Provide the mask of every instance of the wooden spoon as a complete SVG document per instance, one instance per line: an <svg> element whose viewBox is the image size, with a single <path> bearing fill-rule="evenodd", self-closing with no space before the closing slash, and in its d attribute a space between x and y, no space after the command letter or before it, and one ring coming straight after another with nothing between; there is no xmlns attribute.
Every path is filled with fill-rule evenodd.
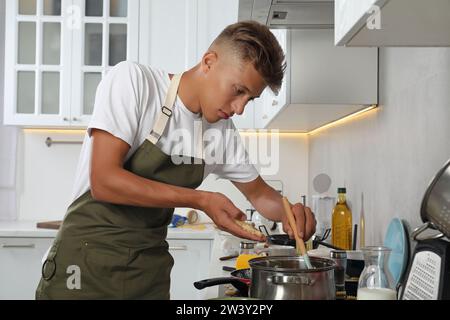
<svg viewBox="0 0 450 320"><path fill-rule="evenodd" d="M302 256L304 259L307 269L312 269L313 267L310 261L306 251L305 245L303 241L299 236L295 221L294 215L293 215L291 207L287 198L283 197L282 199L286 215L287 215L290 226L294 233L294 235L296 242L296 246L297 254Z"/></svg>

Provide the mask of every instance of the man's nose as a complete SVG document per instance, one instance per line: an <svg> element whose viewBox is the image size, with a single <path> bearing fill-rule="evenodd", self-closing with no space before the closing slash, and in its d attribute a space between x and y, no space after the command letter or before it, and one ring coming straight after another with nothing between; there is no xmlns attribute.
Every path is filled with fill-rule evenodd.
<svg viewBox="0 0 450 320"><path fill-rule="evenodd" d="M233 113L240 115L244 112L245 107L248 101L243 99L242 99L238 101L234 101L236 102L232 104L232 109Z"/></svg>

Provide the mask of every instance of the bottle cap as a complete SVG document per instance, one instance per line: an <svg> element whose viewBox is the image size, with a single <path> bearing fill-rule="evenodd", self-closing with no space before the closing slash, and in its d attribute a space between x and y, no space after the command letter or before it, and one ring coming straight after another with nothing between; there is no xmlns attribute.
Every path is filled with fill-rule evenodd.
<svg viewBox="0 0 450 320"><path fill-rule="evenodd" d="M343 187L339 188L338 189L338 193L344 193L345 195L346 191L346 188L341 188Z"/></svg>
<svg viewBox="0 0 450 320"><path fill-rule="evenodd" d="M255 243L256 242L240 242L240 248L243 249L254 249Z"/></svg>
<svg viewBox="0 0 450 320"><path fill-rule="evenodd" d="M347 254L346 251L336 250L332 250L330 253L330 257L333 259L342 259L347 258Z"/></svg>

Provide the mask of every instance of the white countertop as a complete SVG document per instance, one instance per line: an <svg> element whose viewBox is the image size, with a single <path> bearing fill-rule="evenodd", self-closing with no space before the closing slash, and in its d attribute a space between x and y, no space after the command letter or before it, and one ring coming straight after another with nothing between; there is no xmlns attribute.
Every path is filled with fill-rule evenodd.
<svg viewBox="0 0 450 320"><path fill-rule="evenodd" d="M49 238L53 238L57 235L57 230L49 229L36 228L37 221L28 221L20 220L18 221L0 221L0 237L28 237ZM167 239L200 239L213 240L216 233L216 231L212 224L205 224L206 228L203 230L198 230L187 228L168 228L168 234Z"/></svg>

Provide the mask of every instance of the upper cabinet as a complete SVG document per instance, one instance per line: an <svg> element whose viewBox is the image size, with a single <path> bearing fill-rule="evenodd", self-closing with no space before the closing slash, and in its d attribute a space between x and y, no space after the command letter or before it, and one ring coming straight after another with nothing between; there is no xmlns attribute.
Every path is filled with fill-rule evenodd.
<svg viewBox="0 0 450 320"><path fill-rule="evenodd" d="M285 51L287 63L286 74L280 93L276 96L267 88L260 98L255 100L251 108L254 115L254 129L277 129L289 131L308 132L374 105L378 104L378 48L343 48L334 46L334 2L318 0L239 0L239 20L256 20L269 26Z"/></svg>
<svg viewBox="0 0 450 320"><path fill-rule="evenodd" d="M238 21L238 0L192 0L186 1L172 0L141 1L140 21L139 62L145 64L165 70L172 73L178 73L193 67L198 63L211 44L224 28ZM242 115L233 117L233 122L238 129L255 128L254 113L254 105L251 101Z"/></svg>
<svg viewBox="0 0 450 320"><path fill-rule="evenodd" d="M344 48L333 46L334 33L332 29L294 29L288 30L276 29L278 41L287 41L283 45L286 49L288 66L283 87L279 95L275 96L268 91L261 99L256 100L254 109L255 119L263 119L263 121L256 121L256 128L264 128L308 132L329 123L378 103L378 48Z"/></svg>
<svg viewBox="0 0 450 320"><path fill-rule="evenodd" d="M6 2L5 48L5 86L4 123L10 125L18 125L38 127L86 127L92 113L97 85L110 68L122 60L138 60L138 22L139 0L12 0Z"/></svg>
<svg viewBox="0 0 450 320"><path fill-rule="evenodd" d="M450 0L445 0L335 0L335 44L341 46L418 46L422 47L429 46L450 46Z"/></svg>

